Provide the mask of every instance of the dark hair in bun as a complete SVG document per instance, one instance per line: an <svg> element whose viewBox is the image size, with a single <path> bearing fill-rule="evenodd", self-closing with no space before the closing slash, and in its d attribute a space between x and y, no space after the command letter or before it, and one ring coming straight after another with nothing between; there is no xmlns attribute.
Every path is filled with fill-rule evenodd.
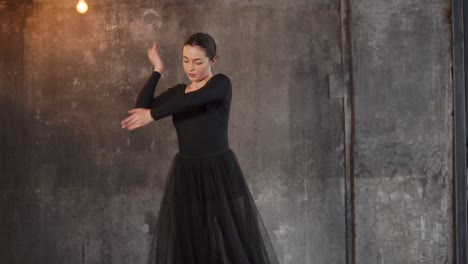
<svg viewBox="0 0 468 264"><path fill-rule="evenodd" d="M205 51L206 55L209 59L211 62L216 55L216 44L214 40L209 34L199 32L192 35L184 42L184 46L188 45L193 46L198 46L202 47Z"/></svg>

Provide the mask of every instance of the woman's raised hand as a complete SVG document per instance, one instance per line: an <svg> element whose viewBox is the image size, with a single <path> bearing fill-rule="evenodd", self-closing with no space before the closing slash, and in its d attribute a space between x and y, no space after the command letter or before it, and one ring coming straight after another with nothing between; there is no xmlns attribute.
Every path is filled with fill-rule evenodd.
<svg viewBox="0 0 468 264"><path fill-rule="evenodd" d="M162 60L158 52L159 44L158 42L154 42L152 47L148 50L147 54L149 59L153 65L155 71L158 71L160 74L164 69L164 65Z"/></svg>

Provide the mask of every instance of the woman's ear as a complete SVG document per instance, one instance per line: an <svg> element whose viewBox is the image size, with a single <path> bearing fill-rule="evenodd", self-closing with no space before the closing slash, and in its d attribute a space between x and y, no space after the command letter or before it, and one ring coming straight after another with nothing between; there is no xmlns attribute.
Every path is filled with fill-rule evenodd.
<svg viewBox="0 0 468 264"><path fill-rule="evenodd" d="M217 63L218 57L219 56L215 55L212 60L211 63L212 66Z"/></svg>

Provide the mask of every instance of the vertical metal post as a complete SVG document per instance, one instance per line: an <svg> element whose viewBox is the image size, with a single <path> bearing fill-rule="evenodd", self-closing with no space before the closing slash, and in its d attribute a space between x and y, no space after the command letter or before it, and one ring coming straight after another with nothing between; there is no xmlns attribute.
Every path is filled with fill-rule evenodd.
<svg viewBox="0 0 468 264"><path fill-rule="evenodd" d="M466 69L465 64L467 62L465 52L466 37L464 34L464 25L466 25L467 9L463 4L463 0L453 0L452 5L453 45L453 65L454 95L453 99L454 105L454 190L454 206L455 236L454 241L455 263L460 264L464 264L468 263L467 254L467 183L466 179L467 175L466 160L466 110L465 91L466 87L465 78Z"/></svg>
<svg viewBox="0 0 468 264"><path fill-rule="evenodd" d="M355 213L354 190L354 133L355 129L354 124L354 91L353 80L352 61L351 6L351 0L340 0L341 26L341 45L342 81L344 89L343 99L344 133L345 173L345 199L346 221L346 264L354 264L356 261L355 246Z"/></svg>

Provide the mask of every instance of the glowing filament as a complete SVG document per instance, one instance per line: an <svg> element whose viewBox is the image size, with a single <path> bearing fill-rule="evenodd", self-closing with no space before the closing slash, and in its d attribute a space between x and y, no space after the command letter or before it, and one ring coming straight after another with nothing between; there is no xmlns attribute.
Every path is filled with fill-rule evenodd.
<svg viewBox="0 0 468 264"><path fill-rule="evenodd" d="M88 6L86 2L84 1L86 0L79 0L78 5L77 3L76 8L78 12L83 14L83 13L87 12L88 8Z"/></svg>

